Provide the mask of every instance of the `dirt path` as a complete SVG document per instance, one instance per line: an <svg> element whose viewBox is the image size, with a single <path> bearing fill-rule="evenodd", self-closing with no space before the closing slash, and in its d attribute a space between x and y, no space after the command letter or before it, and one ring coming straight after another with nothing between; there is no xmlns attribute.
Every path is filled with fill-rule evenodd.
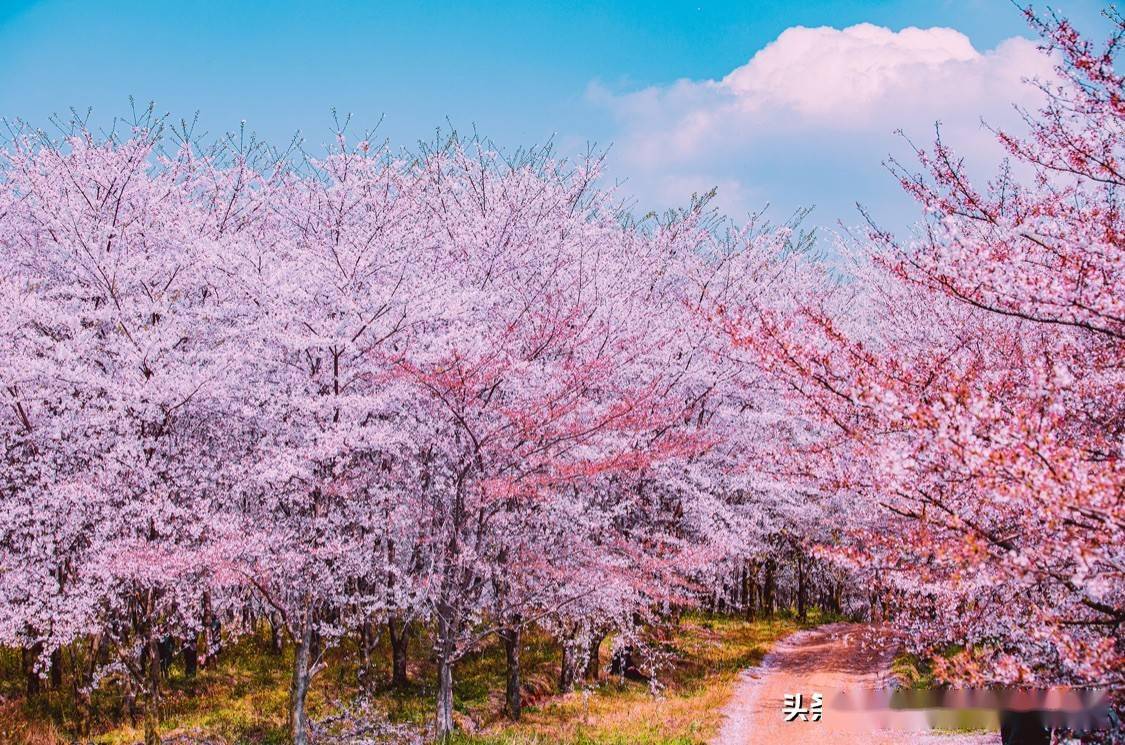
<svg viewBox="0 0 1125 745"><path fill-rule="evenodd" d="M771 745L775 744L848 745L987 745L1001 742L998 735L940 735L931 733L924 711L859 711L840 708L837 698L841 692L888 688L893 680L890 667L899 644L887 630L859 624L832 624L794 634L777 644L758 667L745 671L725 712L725 722L713 745ZM803 693L803 706L808 706L812 693L823 694L823 713L821 721L785 721L782 711L786 694Z"/></svg>

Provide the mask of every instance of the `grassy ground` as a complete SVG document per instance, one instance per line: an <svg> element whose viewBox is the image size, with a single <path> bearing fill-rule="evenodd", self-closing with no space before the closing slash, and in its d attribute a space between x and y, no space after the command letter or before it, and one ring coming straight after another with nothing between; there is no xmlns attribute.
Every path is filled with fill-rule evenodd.
<svg viewBox="0 0 1125 745"><path fill-rule="evenodd" d="M503 655L494 642L461 661L455 670L455 718L461 730L456 745L683 745L706 742L718 729L722 708L730 694L737 671L757 663L773 641L799 627L793 620L751 621L687 615L657 643L670 662L659 676L659 691L654 694L646 683L606 678L566 695L554 694L559 663L557 646L544 634L527 633L522 655L526 709L518 725L502 717ZM219 745L268 745L285 743L290 653L269 654L265 636L247 638L225 648L219 662L190 679L174 666L168 680L162 710L163 733L169 739L184 736ZM332 712L335 702L349 700L366 688L393 721L423 723L431 716L434 670L425 656L426 639L412 639L410 675L415 684L405 692L394 692L387 685L389 653L384 644L376 650L366 683L360 680L357 650L349 644L331 652L329 667L316 678L308 702L314 718ZM72 695L64 691L46 693L30 704L15 694L19 684L18 670L9 658L0 661L0 741L36 745L60 745L74 741L66 734L76 717ZM95 744L130 745L141 740L140 721L131 726L125 701L106 689L95 696ZM603 671L608 669L608 642L604 647Z"/></svg>
<svg viewBox="0 0 1125 745"><path fill-rule="evenodd" d="M903 651L896 655L892 663L892 670L904 688L919 690L933 688L935 683L931 667L928 661L914 654Z"/></svg>

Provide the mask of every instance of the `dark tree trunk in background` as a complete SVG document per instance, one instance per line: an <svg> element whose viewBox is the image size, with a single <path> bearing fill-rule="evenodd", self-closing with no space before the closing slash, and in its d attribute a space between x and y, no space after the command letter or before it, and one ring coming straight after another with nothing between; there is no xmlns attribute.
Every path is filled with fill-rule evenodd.
<svg viewBox="0 0 1125 745"><path fill-rule="evenodd" d="M872 589L869 595L869 613L872 621L877 622L881 622L883 619L880 612L879 601L879 594L877 589Z"/></svg>
<svg viewBox="0 0 1125 745"><path fill-rule="evenodd" d="M611 675L620 675L631 680L644 681L650 681L649 677L644 674L637 665L634 655L634 647L630 646L626 646L615 651L611 661L611 667L610 671Z"/></svg>
<svg viewBox="0 0 1125 745"><path fill-rule="evenodd" d="M50 667L49 671L50 683L52 689L57 690L62 686L62 651L59 649L55 649L50 656Z"/></svg>
<svg viewBox="0 0 1125 745"><path fill-rule="evenodd" d="M130 686L126 691L125 695L126 703L126 709L131 727L135 728L137 724L138 708L137 710L136 691Z"/></svg>
<svg viewBox="0 0 1125 745"><path fill-rule="evenodd" d="M203 598L202 620L203 632L202 630L203 646L202 654L200 662L201 667L208 667L210 664L211 651L210 646L210 633L212 618L212 609L209 593L204 593Z"/></svg>
<svg viewBox="0 0 1125 745"><path fill-rule="evenodd" d="M221 650L221 623L213 611L210 594L205 592L203 599L203 628L204 648L200 663L202 667L210 666Z"/></svg>
<svg viewBox="0 0 1125 745"><path fill-rule="evenodd" d="M756 577L757 573L756 562L749 562L747 574L747 586L746 603L744 609L744 615L747 620L752 620L756 612L756 598L758 593Z"/></svg>
<svg viewBox="0 0 1125 745"><path fill-rule="evenodd" d="M320 632L314 629L312 636L310 650L310 659L314 661L320 656L323 648L322 643L323 642Z"/></svg>
<svg viewBox="0 0 1125 745"><path fill-rule="evenodd" d="M806 569L804 560L798 556L797 563L798 584L797 601L797 611L799 620L803 622L807 620L807 594Z"/></svg>
<svg viewBox="0 0 1125 745"><path fill-rule="evenodd" d="M513 624L506 628L501 630L499 634L505 650L506 666L506 685L505 694L506 712L511 719L517 722L520 718L522 706L520 686L521 688L520 656L521 630L518 617Z"/></svg>
<svg viewBox="0 0 1125 745"><path fill-rule="evenodd" d="M88 661L86 669L80 673L76 657L71 679L71 690L78 712L77 735L81 738L88 739L92 728L93 708L91 698L91 691L88 682L92 680L102 654L103 638L101 634L95 634L90 643Z"/></svg>
<svg viewBox="0 0 1125 745"><path fill-rule="evenodd" d="M183 639L182 653L184 664L185 674L188 678L192 678L197 674L198 668L198 651L197 647L198 641L196 634Z"/></svg>
<svg viewBox="0 0 1125 745"><path fill-rule="evenodd" d="M387 621L392 657L392 671L391 682L392 686L398 689L406 688L409 684L407 672L408 637L410 624L393 616Z"/></svg>
<svg viewBox="0 0 1125 745"><path fill-rule="evenodd" d="M37 643L32 646L23 648L21 652L22 661L22 665L25 677L25 691L28 698L36 696L40 693L42 688L41 679L35 668L36 663L42 651L42 643Z"/></svg>
<svg viewBox="0 0 1125 745"><path fill-rule="evenodd" d="M271 612L268 616L271 637L270 642L270 650L272 654L277 655L281 654L283 641L282 632L282 624L277 612Z"/></svg>
<svg viewBox="0 0 1125 745"><path fill-rule="evenodd" d="M595 633L590 641L584 675L585 679L592 682L597 682L600 676L600 649L606 635L603 633Z"/></svg>
<svg viewBox="0 0 1125 745"><path fill-rule="evenodd" d="M174 643L172 637L168 636L159 639L158 646L160 673L162 677L167 678L174 656Z"/></svg>
<svg viewBox="0 0 1125 745"><path fill-rule="evenodd" d="M369 666L373 644L373 635L371 623L365 619L360 625L359 631L360 633L360 650L362 667L365 671Z"/></svg>
<svg viewBox="0 0 1125 745"><path fill-rule="evenodd" d="M739 587L739 608L744 614L748 606L749 588L749 574L747 562L743 561L740 566Z"/></svg>
<svg viewBox="0 0 1125 745"><path fill-rule="evenodd" d="M769 559L766 563L765 570L765 576L763 586L762 611L768 617L774 616L775 602L775 563L773 559Z"/></svg>
<svg viewBox="0 0 1125 745"><path fill-rule="evenodd" d="M222 624L219 618L213 615L210 627L210 636L209 643L212 651L209 657L216 658L222 653Z"/></svg>

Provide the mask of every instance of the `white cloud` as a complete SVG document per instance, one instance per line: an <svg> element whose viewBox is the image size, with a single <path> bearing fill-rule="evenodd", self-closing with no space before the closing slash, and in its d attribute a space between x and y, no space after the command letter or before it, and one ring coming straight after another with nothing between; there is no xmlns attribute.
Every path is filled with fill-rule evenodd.
<svg viewBox="0 0 1125 745"><path fill-rule="evenodd" d="M627 173L643 207L682 203L691 191L705 191L704 184L720 185L720 206L735 212L761 207L746 200L774 192L786 210L817 202L820 223L855 216L850 205L878 180L886 190L896 189L878 166L888 153L902 150L892 132L900 128L923 143L932 138L934 121L941 120L948 139L966 154L984 156L994 165L998 154L991 133L981 128L980 119L1005 127L1016 121L1011 104L1035 107L1040 93L1024 79L1051 76L1052 62L1029 40L1016 36L983 53L975 49L967 36L951 28L893 30L868 23L842 29L793 27L720 80L686 80L633 92L615 93L597 83L590 85L589 98L611 110L620 127L614 147L619 168ZM860 193L842 194L850 183Z"/></svg>

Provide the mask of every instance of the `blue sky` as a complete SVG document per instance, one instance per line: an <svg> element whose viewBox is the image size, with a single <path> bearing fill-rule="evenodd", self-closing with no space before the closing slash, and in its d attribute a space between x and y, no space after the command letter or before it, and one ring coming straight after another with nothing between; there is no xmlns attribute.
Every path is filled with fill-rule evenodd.
<svg viewBox="0 0 1125 745"><path fill-rule="evenodd" d="M612 146L609 169L644 208L675 203L710 182L720 185L721 206L737 215L771 201L778 215L802 204L817 204L816 222L853 218L856 197L883 208L897 221L905 208L883 193L896 188L879 167L879 159L899 146L891 132L900 125L925 139L942 102L919 104L900 88L901 71L942 69L937 89L953 75L989 77L975 98L962 96L960 83L945 94L955 115L975 123L1007 95L1009 82L1027 60L1026 51L1003 46L1010 37L1029 36L1023 19L1005 0L736 2L398 3L275 2L0 2L0 115L44 123L50 113L93 106L97 122L127 110L129 94L179 118L200 111L202 124L213 134L236 127L241 120L264 137L280 142L300 129L311 147L329 138L330 108L352 113L360 128L384 118L379 133L407 146L450 120L462 130L474 125L506 148L540 142L553 134L565 150L589 141ZM853 75L867 76L863 54L875 54L889 88L872 92L865 87L839 100L840 107L871 98L839 131L832 119L785 92L819 84L843 61L861 60ZM907 26L955 28L981 56L971 61L957 37L880 37L869 34L781 35L795 26L847 28L863 22L896 34ZM1098 1L1070 0L1055 6L1087 28L1098 28ZM709 118L696 143L682 147L684 125ZM715 84L745 65L743 89ZM804 49L835 50L806 69ZM883 65L881 53L888 41L906 50ZM746 64L779 37L772 58ZM933 38L948 55L930 58Z"/></svg>

